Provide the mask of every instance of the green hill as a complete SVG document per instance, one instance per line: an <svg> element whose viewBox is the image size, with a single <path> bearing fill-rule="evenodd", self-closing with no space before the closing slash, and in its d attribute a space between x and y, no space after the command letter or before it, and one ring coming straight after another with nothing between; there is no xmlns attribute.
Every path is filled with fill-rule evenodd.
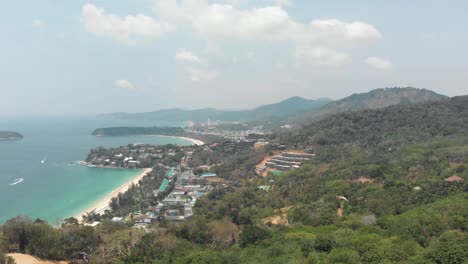
<svg viewBox="0 0 468 264"><path fill-rule="evenodd" d="M403 105L420 103L437 101L447 99L447 96L441 95L429 90L409 87L403 88L384 88L376 89L366 93L355 94L339 100L331 102L320 108L305 111L291 118L296 121L307 122L327 116L338 113L364 110L369 109L379 109L394 105L403 104Z"/></svg>
<svg viewBox="0 0 468 264"><path fill-rule="evenodd" d="M439 101L416 104L395 105L382 109L367 110L356 112L351 112L336 114L316 121L300 130L283 135L283 142L298 145L338 145L348 143L353 143L368 148L378 148L382 150L391 150L411 143L424 141L438 136L463 135L468 131L468 96L461 96Z"/></svg>

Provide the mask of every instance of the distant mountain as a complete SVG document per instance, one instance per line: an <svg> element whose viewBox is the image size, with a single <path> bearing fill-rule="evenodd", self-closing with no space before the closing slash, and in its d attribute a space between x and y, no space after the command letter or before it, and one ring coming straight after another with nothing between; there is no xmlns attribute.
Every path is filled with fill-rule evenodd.
<svg viewBox="0 0 468 264"><path fill-rule="evenodd" d="M405 104L411 104L438 101L448 99L448 97L429 90L410 87L399 88L395 87L396 88L384 88L376 89L366 93L354 94L340 100L334 101L318 109L307 110L293 117L294 120L301 121L317 119L325 116L343 112L357 111L369 109L381 109L392 105Z"/></svg>
<svg viewBox="0 0 468 264"><path fill-rule="evenodd" d="M332 101L333 100L327 98L315 100L310 100L295 96L274 104L264 105L254 109L246 110L220 110L212 108L208 108L192 110L178 109L165 109L152 112L140 113L119 113L105 114L100 116L123 119L144 120L180 121L194 121L198 122L205 121L209 119L223 121L249 121L274 118L281 118L296 113L319 108Z"/></svg>
<svg viewBox="0 0 468 264"><path fill-rule="evenodd" d="M9 140L22 139L23 137L20 133L16 132L8 131L0 131L0 140Z"/></svg>

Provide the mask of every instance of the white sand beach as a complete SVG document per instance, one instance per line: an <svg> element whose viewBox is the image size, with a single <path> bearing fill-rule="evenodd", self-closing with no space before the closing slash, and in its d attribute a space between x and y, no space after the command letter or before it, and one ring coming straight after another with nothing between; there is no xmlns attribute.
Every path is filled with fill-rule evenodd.
<svg viewBox="0 0 468 264"><path fill-rule="evenodd" d="M82 215L92 211L94 211L97 213L102 213L108 208L112 198L116 197L119 193L123 193L127 191L132 185L133 184L138 185L138 182L145 176L152 171L152 168L146 168L134 178L130 181L120 186L114 190L105 197L103 199L99 200L90 207L76 215L75 218L77 218L81 223L82 219Z"/></svg>
<svg viewBox="0 0 468 264"><path fill-rule="evenodd" d="M157 135L157 136L166 137L177 138L187 140L192 142L194 146L195 145L200 146L205 144L206 143L200 140L195 139L186 137L174 136L161 135Z"/></svg>

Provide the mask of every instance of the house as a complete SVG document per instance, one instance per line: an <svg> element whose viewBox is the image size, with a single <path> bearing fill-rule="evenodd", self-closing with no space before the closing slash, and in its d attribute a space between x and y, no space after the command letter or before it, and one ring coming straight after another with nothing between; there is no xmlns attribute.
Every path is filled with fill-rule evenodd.
<svg viewBox="0 0 468 264"><path fill-rule="evenodd" d="M123 222L123 217L114 217L110 220L113 222Z"/></svg>
<svg viewBox="0 0 468 264"><path fill-rule="evenodd" d="M201 178L214 177L218 176L217 175L216 173L206 172L208 173L202 173Z"/></svg>
<svg viewBox="0 0 468 264"><path fill-rule="evenodd" d="M269 185L262 185L257 187L259 188L257 189L262 190L268 192L270 190L271 186Z"/></svg>
<svg viewBox="0 0 468 264"><path fill-rule="evenodd" d="M184 204L188 203L190 200L190 198L180 197L166 197L166 198L162 200L162 203L167 205Z"/></svg>
<svg viewBox="0 0 468 264"><path fill-rule="evenodd" d="M445 179L444 181L447 182L462 182L464 181L463 178L462 178L457 175L454 175L450 177Z"/></svg>
<svg viewBox="0 0 468 264"><path fill-rule="evenodd" d="M208 177L204 178L204 180L207 185L213 185L220 184L224 183L225 180L221 178L217 177Z"/></svg>

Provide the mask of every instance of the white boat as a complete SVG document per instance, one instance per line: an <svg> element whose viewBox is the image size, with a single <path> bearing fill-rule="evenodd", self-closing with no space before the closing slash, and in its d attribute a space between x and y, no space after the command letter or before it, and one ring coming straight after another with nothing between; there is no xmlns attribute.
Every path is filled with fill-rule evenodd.
<svg viewBox="0 0 468 264"><path fill-rule="evenodd" d="M41 159L41 164L44 164L46 161L47 157L45 157L42 161Z"/></svg>
<svg viewBox="0 0 468 264"><path fill-rule="evenodd" d="M16 178L18 179L14 179L12 183L8 184L11 186L18 184L24 181L24 179L22 178Z"/></svg>

